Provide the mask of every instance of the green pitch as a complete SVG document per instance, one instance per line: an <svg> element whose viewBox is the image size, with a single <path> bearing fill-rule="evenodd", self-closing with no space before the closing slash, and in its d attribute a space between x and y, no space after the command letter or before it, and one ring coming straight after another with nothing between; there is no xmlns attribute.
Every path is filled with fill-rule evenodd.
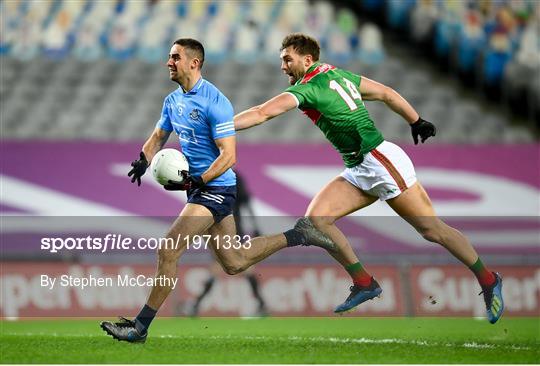
<svg viewBox="0 0 540 366"><path fill-rule="evenodd" d="M495 326L484 320L445 318L273 318L251 320L221 319L159 319L154 322L146 344L130 344L116 341L106 335L98 326L99 320L50 320L46 321L28 320L1 323L0 346L2 363L265 363L443 363L540 363L540 318L518 319L504 318Z"/></svg>

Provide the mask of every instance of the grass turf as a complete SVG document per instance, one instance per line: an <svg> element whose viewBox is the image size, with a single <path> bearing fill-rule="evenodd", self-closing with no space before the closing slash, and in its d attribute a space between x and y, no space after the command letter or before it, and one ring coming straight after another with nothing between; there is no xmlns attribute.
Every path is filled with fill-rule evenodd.
<svg viewBox="0 0 540 366"><path fill-rule="evenodd" d="M26 320L0 323L0 362L5 363L257 363L444 363L540 363L540 318L503 318L496 326L484 321L462 318L274 318L245 320L233 318L181 319L157 319L153 324L146 344L132 344L115 341L100 329L98 320Z"/></svg>

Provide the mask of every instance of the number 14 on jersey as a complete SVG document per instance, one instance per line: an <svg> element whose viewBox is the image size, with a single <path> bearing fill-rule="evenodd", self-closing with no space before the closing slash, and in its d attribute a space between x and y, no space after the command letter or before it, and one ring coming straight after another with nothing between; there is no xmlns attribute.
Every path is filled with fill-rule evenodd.
<svg viewBox="0 0 540 366"><path fill-rule="evenodd" d="M330 89L335 90L345 102L347 104L351 111L356 110L358 107L354 100L358 100L362 101L361 96L356 86L349 80L343 77L343 80L349 91L348 94L341 85L335 80L331 80L329 84Z"/></svg>

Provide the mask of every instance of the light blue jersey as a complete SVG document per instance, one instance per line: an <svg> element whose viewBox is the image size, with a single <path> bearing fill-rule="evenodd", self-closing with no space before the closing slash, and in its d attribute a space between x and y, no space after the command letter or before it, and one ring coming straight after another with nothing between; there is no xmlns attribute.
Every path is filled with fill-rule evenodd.
<svg viewBox="0 0 540 366"><path fill-rule="evenodd" d="M233 119L233 108L229 100L212 84L205 79L201 78L190 91L185 94L181 87L169 94L165 99L162 111L161 117L156 126L166 131L174 132L178 135L182 151L189 163L190 175L200 175L206 171L219 155L219 150L215 142L216 139L235 135L235 131ZM236 177L232 169L228 169L225 173L209 182L207 186L232 186L236 184Z"/></svg>

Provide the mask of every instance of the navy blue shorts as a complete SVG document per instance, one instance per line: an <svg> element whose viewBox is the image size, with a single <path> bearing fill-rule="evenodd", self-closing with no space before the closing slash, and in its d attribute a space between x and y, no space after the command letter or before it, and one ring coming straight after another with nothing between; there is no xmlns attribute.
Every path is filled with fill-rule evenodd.
<svg viewBox="0 0 540 366"><path fill-rule="evenodd" d="M233 186L207 186L202 188L192 189L187 191L188 203L199 204L209 209L214 217L216 223L218 223L227 216L232 214L235 203L237 192L236 184Z"/></svg>

